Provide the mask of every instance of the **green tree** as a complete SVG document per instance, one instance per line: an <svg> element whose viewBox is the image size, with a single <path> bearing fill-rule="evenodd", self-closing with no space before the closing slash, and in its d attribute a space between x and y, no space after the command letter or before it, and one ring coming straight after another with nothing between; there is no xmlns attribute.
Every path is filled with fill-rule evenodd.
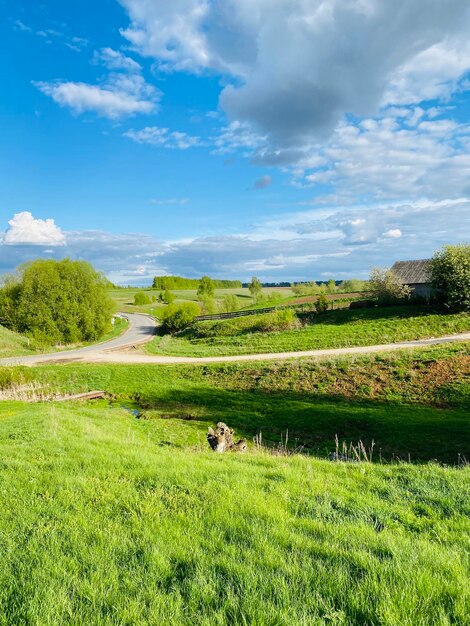
<svg viewBox="0 0 470 626"><path fill-rule="evenodd" d="M431 279L434 293L439 302L452 311L470 311L470 244L463 243L458 245L448 245L443 247L440 251L436 252L431 262Z"/></svg>
<svg viewBox="0 0 470 626"><path fill-rule="evenodd" d="M148 304L150 304L151 300L148 294L147 294L143 291L138 291L134 296L134 305L138 306L142 306Z"/></svg>
<svg viewBox="0 0 470 626"><path fill-rule="evenodd" d="M172 304L175 300L176 297L175 296L172 292L167 289L162 295L162 301L167 304Z"/></svg>
<svg viewBox="0 0 470 626"><path fill-rule="evenodd" d="M399 278L391 270L376 268L372 269L370 276L369 285L372 298L383 304L388 304L408 298L411 294L411 289L406 285L402 284Z"/></svg>
<svg viewBox="0 0 470 626"><path fill-rule="evenodd" d="M262 285L260 280L256 277L252 277L252 279L248 286L248 288L253 299L257 300L262 291Z"/></svg>
<svg viewBox="0 0 470 626"><path fill-rule="evenodd" d="M332 294L336 293L337 290L336 283L334 279L329 279L326 286L327 293Z"/></svg>
<svg viewBox="0 0 470 626"><path fill-rule="evenodd" d="M213 280L208 276L203 276L200 280L199 285L197 291L197 295L200 300L203 297L213 297L215 289Z"/></svg>
<svg viewBox="0 0 470 626"><path fill-rule="evenodd" d="M194 302L186 302L179 304L170 304L164 308L161 314L161 319L164 329L168 332L172 333L180 331L189 326L200 313L200 307Z"/></svg>
<svg viewBox="0 0 470 626"><path fill-rule="evenodd" d="M0 298L0 317L7 318L7 327L32 337L40 343L48 344L57 343L72 343L80 341L90 341L98 339L111 327L111 317L115 309L114 304L107 292L106 279L89 264L84 261L74 261L66 259L60 261L39 259L20 267L17 281L3 289Z"/></svg>

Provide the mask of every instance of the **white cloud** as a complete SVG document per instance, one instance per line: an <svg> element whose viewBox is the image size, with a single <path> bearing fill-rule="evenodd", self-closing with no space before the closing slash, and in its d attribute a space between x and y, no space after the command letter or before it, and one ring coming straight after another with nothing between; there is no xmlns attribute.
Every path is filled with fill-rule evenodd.
<svg viewBox="0 0 470 626"><path fill-rule="evenodd" d="M112 70L122 70L135 73L139 73L142 69L139 63L124 54L109 47L105 47L99 51L95 51L94 56L94 62L104 65Z"/></svg>
<svg viewBox="0 0 470 626"><path fill-rule="evenodd" d="M201 146L201 141L199 137L189 135L183 132L177 131L171 131L167 128L153 127L146 127L140 130L131 129L122 134L124 136L131 139L136 143L153 145L173 149L180 149L184 150L193 147Z"/></svg>
<svg viewBox="0 0 470 626"><path fill-rule="evenodd" d="M66 245L66 237L60 228L55 223L54 219L49 218L45 220L39 219L35 219L31 213L26 211L15 214L12 219L8 222L9 226L3 238L3 243L9 245L38 245L61 246Z"/></svg>
<svg viewBox="0 0 470 626"><path fill-rule="evenodd" d="M155 101L143 98L139 94L139 88L128 91L110 86L108 88L84 83L66 82L51 83L41 82L33 82L34 85L60 105L72 109L76 114L92 111L111 119L116 119L123 116L130 116L139 113L150 113L156 109Z"/></svg>
<svg viewBox="0 0 470 626"><path fill-rule="evenodd" d="M49 96L61 106L69 108L75 113L95 112L100 115L113 119L141 114L148 114L153 112L157 109L157 105L162 93L152 85L146 82L141 73L141 67L137 62L121 53L110 48L102 48L99 52L95 52L93 62L104 65L110 72L97 85L80 82L62 81L33 81L34 85L45 94Z"/></svg>
<svg viewBox="0 0 470 626"><path fill-rule="evenodd" d="M402 236L402 232L400 229L396 228L397 229L390 229L384 233L384 237L391 238L398 238Z"/></svg>
<svg viewBox="0 0 470 626"><path fill-rule="evenodd" d="M428 0L425 11L421 0L397 0L391 3L380 0L311 0L213 0L176 0L170 3L165 0L119 0L129 13L131 24L122 33L141 54L156 58L161 68L170 71L188 70L198 72L209 69L233 77L221 93L220 103L232 122L247 124L253 134L267 137L269 152L284 160L280 152L296 150L328 135L346 113L361 116L375 114L382 103L389 101L406 103L448 95L470 67L468 36L470 25L470 6L467 0Z"/></svg>

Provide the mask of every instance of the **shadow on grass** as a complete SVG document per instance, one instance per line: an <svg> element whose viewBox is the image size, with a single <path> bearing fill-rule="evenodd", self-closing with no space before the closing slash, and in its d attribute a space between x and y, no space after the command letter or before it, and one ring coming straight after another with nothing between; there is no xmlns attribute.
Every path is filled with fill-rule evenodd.
<svg viewBox="0 0 470 626"><path fill-rule="evenodd" d="M367 447L375 440L375 460L391 460L396 457L414 462L426 462L433 460L449 464L457 464L459 454L470 457L470 424L467 410L418 406L380 401L352 401L337 397L316 395L314 399L310 396L291 393L273 395L257 391L238 391L215 389L193 386L185 389L165 391L161 393L150 391L136 394L136 400L143 409L151 410L155 418L197 419L210 425L222 420L235 429L237 435L251 439L261 431L266 444L278 443L288 430L291 446L304 445L306 451L324 456L334 449L335 435L348 443L362 440Z"/></svg>

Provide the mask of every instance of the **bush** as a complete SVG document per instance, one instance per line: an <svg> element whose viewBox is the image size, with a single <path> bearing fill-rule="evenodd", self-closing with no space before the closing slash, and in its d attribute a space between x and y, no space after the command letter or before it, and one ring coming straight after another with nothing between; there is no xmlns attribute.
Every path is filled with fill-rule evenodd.
<svg viewBox="0 0 470 626"><path fill-rule="evenodd" d="M452 311L470 311L470 244L459 244L461 245L446 246L435 254L431 262L431 278L435 296L438 301Z"/></svg>
<svg viewBox="0 0 470 626"><path fill-rule="evenodd" d="M73 261L66 259L60 261L39 259L20 267L17 279L9 281L0 292L0 318L6 327L17 332L25 334L42 344L67 343L98 340L111 326L111 318L115 308L107 290L107 280L85 261Z"/></svg>
<svg viewBox="0 0 470 626"><path fill-rule="evenodd" d="M168 304L172 304L175 301L176 297L167 288L164 292L160 292L159 296L158 298L160 302Z"/></svg>
<svg viewBox="0 0 470 626"><path fill-rule="evenodd" d="M314 305L317 312L317 313L321 313L327 311L329 306L329 304L325 294L321 294L315 302Z"/></svg>
<svg viewBox="0 0 470 626"><path fill-rule="evenodd" d="M217 309L215 301L213 297L206 295L200 297L200 302L203 315L211 315L216 313Z"/></svg>
<svg viewBox="0 0 470 626"><path fill-rule="evenodd" d="M300 323L293 309L284 309L275 311L259 316L259 321L253 329L262 332L267 332L280 331L292 329L300 326Z"/></svg>
<svg viewBox="0 0 470 626"><path fill-rule="evenodd" d="M238 299L236 295L232 294L228 294L223 297L221 308L222 312L230 313L231 312L236 311L240 308L240 304Z"/></svg>
<svg viewBox="0 0 470 626"><path fill-rule="evenodd" d="M263 314L246 316L233 319L216 321L203 321L195 323L184 335L193 338L211 338L237 336L252 333L261 333L288 330L300 327L300 323L293 309L285 309Z"/></svg>
<svg viewBox="0 0 470 626"><path fill-rule="evenodd" d="M411 294L411 290L407 285L403 285L395 274L390 270L375 268L371 271L369 283L370 292L372 298L381 304L387 304L396 303L409 298Z"/></svg>
<svg viewBox="0 0 470 626"><path fill-rule="evenodd" d="M164 309L161 315L161 320L165 331L172 333L178 332L188 327L200 313L199 306L193 302L187 302L179 304L170 304Z"/></svg>
<svg viewBox="0 0 470 626"><path fill-rule="evenodd" d="M147 295L144 291L140 291L135 294L134 299L134 305L139 306L145 305L151 303L151 300L148 294Z"/></svg>

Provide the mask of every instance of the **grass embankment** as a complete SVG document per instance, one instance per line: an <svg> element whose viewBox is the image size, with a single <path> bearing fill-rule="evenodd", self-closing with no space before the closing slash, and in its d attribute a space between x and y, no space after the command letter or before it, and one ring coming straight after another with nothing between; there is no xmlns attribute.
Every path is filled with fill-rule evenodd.
<svg viewBox="0 0 470 626"><path fill-rule="evenodd" d="M37 344L34 340L30 340L26 337L8 330L0 325L0 358L4 358L29 355L73 349L96 343L101 343L112 339L121 335L127 329L128 325L127 320L117 317L115 323L110 331L103 336L96 342L82 343L70 345L60 345L50 346Z"/></svg>
<svg viewBox="0 0 470 626"><path fill-rule="evenodd" d="M470 509L468 495L470 469L404 465L337 464L299 456L286 458L257 453L216 455L208 451L203 438L206 424L190 421L136 419L123 410L102 405L56 404L27 405L13 402L0 404L0 546L0 624L75 625L170 624L174 626L213 625L296 626L334 624L338 626L440 626L468 624ZM84 370L64 367L71 376ZM101 370L89 369L90 381ZM114 367L109 379L119 377ZM155 390L160 385L155 371Z"/></svg>
<svg viewBox="0 0 470 626"><path fill-rule="evenodd" d="M147 352L159 354L183 356L208 356L267 353L373 345L413 340L470 331L470 314L450 314L446 315L433 311L424 306L347 310L338 310L303 317L304 325L299 328L274 332L257 332L264 316L256 316L213 322L198 322L177 336L166 335L157 337L144 348Z"/></svg>
<svg viewBox="0 0 470 626"><path fill-rule="evenodd" d="M31 342L25 337L17 333L15 333L1 326L0 327L0 358L3 358L13 356L21 356L35 353L31 346Z"/></svg>
<svg viewBox="0 0 470 626"><path fill-rule="evenodd" d="M79 365L0 369L0 384L6 397L24 397L20 390L33 386L35 394L76 393L97 389L105 389L116 402L136 404L150 420L163 418L176 426L183 420L203 429L221 420L229 423L250 440L261 431L267 444L275 444L288 430L290 443L304 445L306 451L325 456L333 449L335 435L348 442L362 441L368 446L375 440L377 461L380 449L384 460L396 458L426 461L433 459L450 464L457 464L459 453L470 459L470 343L406 353L323 362L308 361L230 364L197 366L167 366Z"/></svg>

